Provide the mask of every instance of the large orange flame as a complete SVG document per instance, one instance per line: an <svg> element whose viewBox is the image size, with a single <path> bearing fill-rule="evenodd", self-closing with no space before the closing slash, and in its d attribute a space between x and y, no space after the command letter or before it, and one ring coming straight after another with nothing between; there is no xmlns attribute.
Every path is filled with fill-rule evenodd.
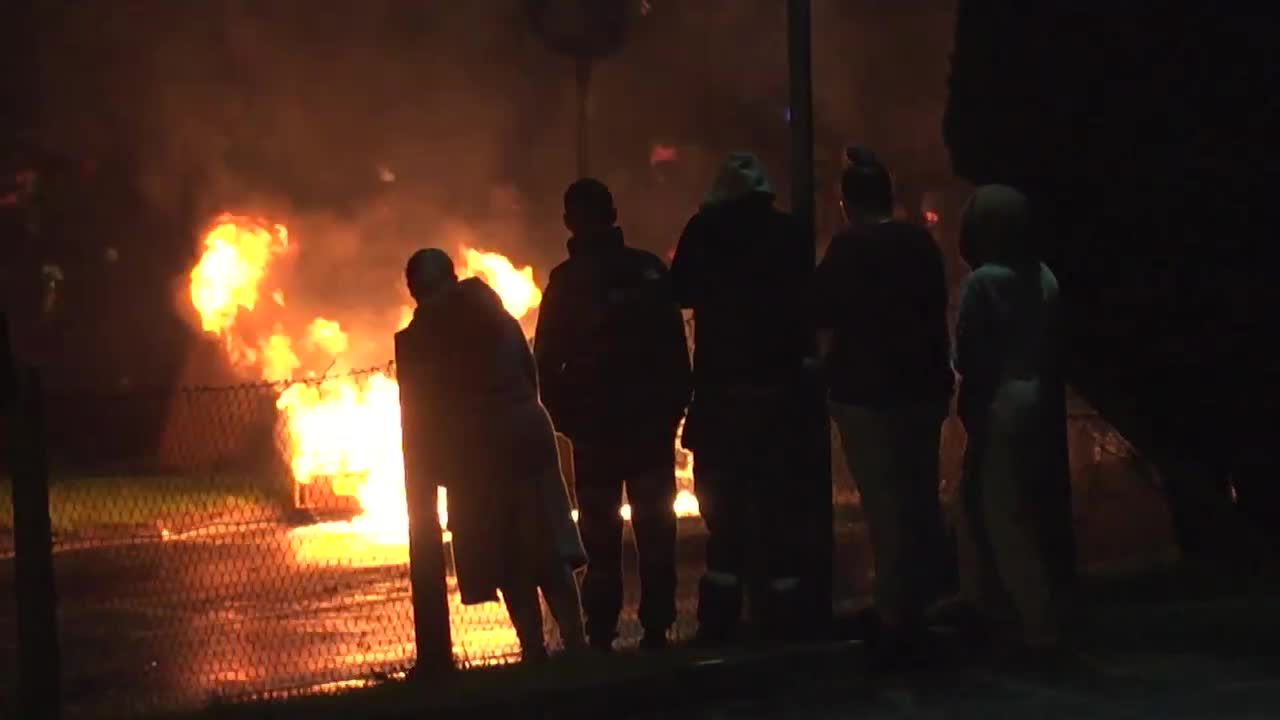
<svg viewBox="0 0 1280 720"><path fill-rule="evenodd" d="M222 340L232 362L238 365L257 365L261 350L235 333L236 320L242 311L252 311L257 307L261 285L272 261L286 252L289 246L287 229L281 225L274 225L225 213L214 221L204 238L204 253L191 273L190 294L192 305L199 314L203 330L217 336ZM283 295L279 293L277 302L282 303Z"/></svg>
<svg viewBox="0 0 1280 720"><path fill-rule="evenodd" d="M286 294L272 282L273 263L291 248L286 226L224 213L212 222L204 237L204 253L190 274L190 297L204 331L220 339L233 365L283 386L276 403L287 429L289 461L295 483L301 488L325 482L335 495L355 498L361 513L349 522L325 523L295 530L291 535L299 562L373 566L407 562L407 517L400 432L398 384L389 373L377 372L360 378L341 364L343 354L357 342L389 344L391 333L408 325L414 313L405 305L387 313L397 319L384 330L385 337L353 338L332 316L316 314L301 327L291 328L288 323L298 317L298 308L286 308ZM530 266L518 267L501 254L462 246L460 277L480 277L498 293L506 309L517 319L526 320L543 299ZM692 456L677 444L680 491L675 510L681 517L698 514L697 502L691 492ZM253 326L273 328L265 338L254 337L240 320L253 315ZM443 525L447 528L447 499L441 490L437 501ZM514 636L506 629L496 629L504 647L513 646ZM297 351L305 351L306 361L323 364L308 368ZM623 506L622 515L629 518L631 508ZM264 293L272 302L258 302Z"/></svg>
<svg viewBox="0 0 1280 720"><path fill-rule="evenodd" d="M462 253L465 260L465 264L460 276L465 277L479 277L495 290L502 300L506 311L518 319L522 319L541 304L542 294L534 280L532 267L516 268L509 259L500 254L467 248L463 248Z"/></svg>

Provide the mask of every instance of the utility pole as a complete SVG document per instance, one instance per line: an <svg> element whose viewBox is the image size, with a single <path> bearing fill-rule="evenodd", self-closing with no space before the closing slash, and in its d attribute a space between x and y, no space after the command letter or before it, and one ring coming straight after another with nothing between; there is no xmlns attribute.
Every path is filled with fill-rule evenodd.
<svg viewBox="0 0 1280 720"><path fill-rule="evenodd" d="M580 179L590 176L590 148L589 121L590 87L593 65L593 61L586 58L579 58L575 60L576 66L577 105L577 174Z"/></svg>
<svg viewBox="0 0 1280 720"><path fill-rule="evenodd" d="M14 589L17 614L18 676L17 710L20 717L35 720L58 720L61 716L61 658L58 641L57 600L55 585L43 397L39 374L34 368L22 366L13 358L5 316L0 312L0 407L9 413L14 549Z"/></svg>
<svg viewBox="0 0 1280 720"><path fill-rule="evenodd" d="M552 51L571 57L574 61L577 96L576 165L578 177L587 177L590 173L589 117L590 87L594 63L617 52L625 41L628 23L628 3L623 0L525 0L526 11L533 28Z"/></svg>
<svg viewBox="0 0 1280 720"><path fill-rule="evenodd" d="M791 162L791 210L795 218L801 222L813 248L816 262L815 228L816 224L814 164L814 133L811 60L811 8L809 0L787 0L790 96Z"/></svg>
<svg viewBox="0 0 1280 720"><path fill-rule="evenodd" d="M813 422L806 432L810 432L806 457L798 459L798 470L809 489L807 507L812 532L804 575L805 597L805 625L816 634L823 634L832 620L833 608L834 517L832 504L831 432L823 401L822 389L815 384ZM811 5L809 0L788 0L787 7L791 148L791 211L802 227L812 266L816 264L816 226L811 35ZM815 332L812 349L816 355L817 340Z"/></svg>

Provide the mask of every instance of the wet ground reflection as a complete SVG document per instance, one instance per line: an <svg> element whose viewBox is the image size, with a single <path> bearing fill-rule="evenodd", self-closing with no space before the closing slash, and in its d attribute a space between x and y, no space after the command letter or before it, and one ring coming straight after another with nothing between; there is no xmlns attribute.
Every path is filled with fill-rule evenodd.
<svg viewBox="0 0 1280 720"><path fill-rule="evenodd" d="M284 527L258 528L141 544L60 551L56 560L68 717L104 717L123 710L193 707L217 698L243 698L296 688L318 690L402 672L412 665L414 652L407 565L395 555L397 549L351 545L344 558L329 553L322 562L307 552L307 542L343 542L310 530L299 533ZM518 642L500 603L463 607L455 588L450 597L456 658L463 667L509 662L517 657ZM701 531L685 524L681 543L680 602L682 618L678 631L686 634L692 630L693 595L701 566ZM0 560L0 675L13 678L12 560ZM629 583L624 625L635 626L636 582ZM624 635L638 636L638 628L623 627ZM634 574L633 553L628 564Z"/></svg>
<svg viewBox="0 0 1280 720"><path fill-rule="evenodd" d="M100 718L151 710L200 706L215 698L235 699L299 689L307 693L344 687L401 672L413 664L412 629L407 568L395 549L349 545L339 555L308 553L307 542L342 542L321 538L320 530L291 530L282 526L262 526L184 536L164 541L65 550L55 556L67 718ZM1169 537L1157 490L1148 485L1101 483L1079 500L1081 556L1093 562L1146 551ZM456 658L464 667L512 660L518 646L501 605L460 606L455 592L452 607ZM836 599L845 603L867 591L871 566L864 528L850 509L837 511ZM687 637L693 631L696 585L702 566L702 533L695 523L682 523L677 634ZM0 693L11 694L16 672L12 558L0 560ZM622 634L633 641L640 634L635 614L638 597L634 552L629 543L624 558L629 569Z"/></svg>

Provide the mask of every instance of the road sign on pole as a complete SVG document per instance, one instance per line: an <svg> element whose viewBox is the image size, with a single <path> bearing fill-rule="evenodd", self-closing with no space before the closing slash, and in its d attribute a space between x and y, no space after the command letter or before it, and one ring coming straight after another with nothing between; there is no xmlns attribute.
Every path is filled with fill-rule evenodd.
<svg viewBox="0 0 1280 720"><path fill-rule="evenodd" d="M574 58L578 108L576 142L578 176L588 176L590 167L589 116L590 84L594 62L616 52L623 44L628 24L627 3L623 0L527 0L526 8L534 30L553 51Z"/></svg>

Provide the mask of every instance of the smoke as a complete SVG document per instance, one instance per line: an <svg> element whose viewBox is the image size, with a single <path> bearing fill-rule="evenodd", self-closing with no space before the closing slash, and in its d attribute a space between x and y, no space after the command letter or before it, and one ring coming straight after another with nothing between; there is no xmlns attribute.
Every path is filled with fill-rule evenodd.
<svg viewBox="0 0 1280 720"><path fill-rule="evenodd" d="M342 4L340 13L305 0L209 0L193 3L165 0L40 4L39 113L43 141L70 154L122 159L151 211L187 219L190 235L151 239L156 244L184 243L195 259L202 225L222 210L260 215L287 224L300 249L288 282L290 302L344 323L385 326L380 317L399 307L402 262L417 247L436 244L453 253L460 239L534 266L540 283L564 253L558 196L575 174L573 61L552 54L530 31L520 0L473 2L381 0ZM593 170L613 186L624 226L633 243L665 255L708 187L722 153L744 147L758 151L779 188L787 188L787 84L785 4L781 2L635 0L628 43L595 69L591 104ZM857 140L903 168L945 168L940 129L953 8L947 3L884 3L819 0L814 3L814 65L820 189L832 186L842 144ZM647 160L655 142L676 147L679 160L654 169ZM389 357L389 348L379 344L369 356ZM171 268L178 283L189 266Z"/></svg>

